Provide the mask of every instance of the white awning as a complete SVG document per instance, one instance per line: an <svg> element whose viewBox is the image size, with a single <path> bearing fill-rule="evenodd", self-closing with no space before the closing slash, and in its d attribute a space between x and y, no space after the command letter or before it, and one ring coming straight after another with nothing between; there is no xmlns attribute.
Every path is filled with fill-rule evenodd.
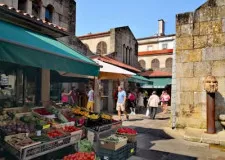
<svg viewBox="0 0 225 160"><path fill-rule="evenodd" d="M93 61L94 61L100 65L101 66L103 67L100 68L100 72L114 73L118 74L127 75L137 75L134 73L119 67L106 63L96 59L93 59Z"/></svg>

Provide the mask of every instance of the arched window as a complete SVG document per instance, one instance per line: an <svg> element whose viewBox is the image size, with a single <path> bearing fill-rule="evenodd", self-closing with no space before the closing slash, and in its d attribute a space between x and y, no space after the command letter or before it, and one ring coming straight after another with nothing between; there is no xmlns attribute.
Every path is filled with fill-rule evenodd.
<svg viewBox="0 0 225 160"><path fill-rule="evenodd" d="M172 68L172 58L167 58L166 61L166 68Z"/></svg>
<svg viewBox="0 0 225 160"><path fill-rule="evenodd" d="M26 12L26 1L28 0L18 0L18 10L20 10Z"/></svg>
<svg viewBox="0 0 225 160"><path fill-rule="evenodd" d="M132 48L130 48L129 51L129 64L131 65L133 61L132 55L133 56L132 52Z"/></svg>
<svg viewBox="0 0 225 160"><path fill-rule="evenodd" d="M106 42L102 41L97 44L97 49L96 53L100 55L108 54L107 53L107 46Z"/></svg>
<svg viewBox="0 0 225 160"><path fill-rule="evenodd" d="M53 18L54 7L53 6L49 4L46 8L45 13L45 21L50 22L52 22Z"/></svg>
<svg viewBox="0 0 225 160"><path fill-rule="evenodd" d="M127 47L126 50L126 58L125 63L127 63L128 65L129 61L129 47Z"/></svg>
<svg viewBox="0 0 225 160"><path fill-rule="evenodd" d="M144 69L146 69L146 62L144 60L140 60L139 62L140 66Z"/></svg>
<svg viewBox="0 0 225 160"><path fill-rule="evenodd" d="M153 59L151 62L151 68L159 68L160 64L159 60L157 59Z"/></svg>
<svg viewBox="0 0 225 160"><path fill-rule="evenodd" d="M42 1L40 0L32 0L32 15L34 15L34 16L39 18L40 17L40 13Z"/></svg>
<svg viewBox="0 0 225 160"><path fill-rule="evenodd" d="M124 43L123 45L123 49L122 47L123 52L122 50L123 61L125 64L126 60L126 47Z"/></svg>

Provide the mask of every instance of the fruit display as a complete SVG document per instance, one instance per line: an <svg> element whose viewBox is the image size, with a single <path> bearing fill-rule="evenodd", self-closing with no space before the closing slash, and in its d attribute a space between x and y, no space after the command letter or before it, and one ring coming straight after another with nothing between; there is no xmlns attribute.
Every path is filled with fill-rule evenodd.
<svg viewBox="0 0 225 160"><path fill-rule="evenodd" d="M64 157L63 160L95 160L96 158L95 153L93 152L78 152L74 154L71 154L67 156Z"/></svg>
<svg viewBox="0 0 225 160"><path fill-rule="evenodd" d="M0 126L1 131L6 135L10 135L20 133L30 133L35 132L35 126L36 125L32 124L29 125L19 121L12 121L10 122L5 122L5 125ZM4 122L3 123L4 125Z"/></svg>
<svg viewBox="0 0 225 160"><path fill-rule="evenodd" d="M64 132L70 132L68 133L74 132L80 130L80 129L73 126L67 126L63 127L63 129Z"/></svg>
<svg viewBox="0 0 225 160"><path fill-rule="evenodd" d="M8 121L12 120L12 117L14 117L9 115L11 114L5 111L3 111L3 112L0 116L0 122L7 121ZM1 125L1 124L0 123L0 125Z"/></svg>
<svg viewBox="0 0 225 160"><path fill-rule="evenodd" d="M36 108L38 109L34 109L33 111L43 116L48 116L53 114L46 110L48 109L45 108Z"/></svg>
<svg viewBox="0 0 225 160"><path fill-rule="evenodd" d="M58 130L50 130L52 131L47 132L48 137L53 138L59 138L63 136L64 136L64 134Z"/></svg>
<svg viewBox="0 0 225 160"><path fill-rule="evenodd" d="M14 147L19 150L25 147L31 146L34 145L41 143L39 142L34 142L33 140L26 136L27 135L22 133L20 134L16 134L11 136L7 136L5 137L5 141Z"/></svg>
<svg viewBox="0 0 225 160"><path fill-rule="evenodd" d="M80 115L87 117L89 116L89 112L87 111L80 111Z"/></svg>
<svg viewBox="0 0 225 160"><path fill-rule="evenodd" d="M46 135L37 136L35 135L31 135L30 137L33 141L38 142L46 142L50 140Z"/></svg>
<svg viewBox="0 0 225 160"><path fill-rule="evenodd" d="M72 112L78 115L80 115L80 113L81 109L78 107L77 107L73 109Z"/></svg>
<svg viewBox="0 0 225 160"><path fill-rule="evenodd" d="M104 113L102 113L101 116L102 119L111 120L112 118L113 117Z"/></svg>
<svg viewBox="0 0 225 160"><path fill-rule="evenodd" d="M97 114L90 114L89 116L88 114L88 118L92 120L97 120L101 117Z"/></svg>
<svg viewBox="0 0 225 160"><path fill-rule="evenodd" d="M119 128L117 131L117 133L121 134L125 134L136 135L137 133L137 131L133 129L129 128L128 128L122 127L124 128Z"/></svg>

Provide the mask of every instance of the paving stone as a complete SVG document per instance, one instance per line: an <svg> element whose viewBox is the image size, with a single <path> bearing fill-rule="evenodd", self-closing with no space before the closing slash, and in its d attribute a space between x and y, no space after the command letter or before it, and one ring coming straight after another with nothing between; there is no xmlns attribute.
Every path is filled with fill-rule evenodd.
<svg viewBox="0 0 225 160"><path fill-rule="evenodd" d="M219 140L219 136L216 134L209 134L203 133L202 136L202 143L213 144L219 144L220 143Z"/></svg>
<svg viewBox="0 0 225 160"><path fill-rule="evenodd" d="M198 142L201 143L202 141L202 135L204 131L203 129L188 128L187 128L184 135L184 139L190 141L194 142Z"/></svg>

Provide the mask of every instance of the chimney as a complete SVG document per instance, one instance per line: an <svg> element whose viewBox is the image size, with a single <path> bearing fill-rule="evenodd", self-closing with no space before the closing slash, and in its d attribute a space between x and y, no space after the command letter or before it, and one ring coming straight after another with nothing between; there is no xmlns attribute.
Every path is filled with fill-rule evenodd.
<svg viewBox="0 0 225 160"><path fill-rule="evenodd" d="M158 20L158 36L164 36L165 34L165 23L163 19L159 19L161 20Z"/></svg>

